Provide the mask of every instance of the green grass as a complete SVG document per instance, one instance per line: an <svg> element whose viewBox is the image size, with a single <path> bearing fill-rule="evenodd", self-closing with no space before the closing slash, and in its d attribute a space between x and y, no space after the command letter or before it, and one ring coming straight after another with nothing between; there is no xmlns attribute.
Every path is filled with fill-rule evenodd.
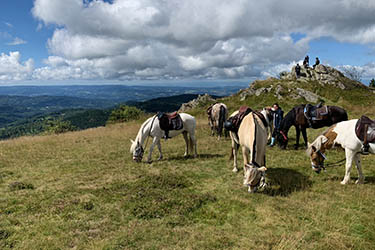
<svg viewBox="0 0 375 250"><path fill-rule="evenodd" d="M0 181L0 249L162 249L374 249L375 235L374 185L375 181L374 156L363 157L362 163L366 180L365 185L355 185L356 170L352 169L353 183L346 186L339 185L344 173L344 166L327 169L327 172L317 175L312 171L304 150L281 150L276 147L267 150L267 180L270 186L262 192L250 195L242 184L242 172L232 173L232 162L228 160L230 149L230 141L211 138L206 120L201 118L197 128L199 158L183 158L184 144L182 136L162 143L164 160L150 164L133 162L129 153L130 139L134 139L141 121L113 125L106 127L51 136L27 137L1 142ZM344 153L338 149L327 153L329 163L344 158ZM310 130L309 137L311 141L321 130ZM157 159L157 149L152 158ZM294 139L293 129L289 138ZM241 155L239 161L241 167L242 160Z"/></svg>

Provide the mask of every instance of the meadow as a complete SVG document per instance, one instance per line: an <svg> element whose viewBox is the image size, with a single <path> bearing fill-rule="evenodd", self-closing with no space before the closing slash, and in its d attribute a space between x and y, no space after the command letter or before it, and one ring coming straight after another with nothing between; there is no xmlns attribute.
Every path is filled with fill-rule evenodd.
<svg viewBox="0 0 375 250"><path fill-rule="evenodd" d="M243 172L235 173L231 172L233 162L229 160L230 140L211 137L206 118L201 115L198 119L197 133L199 158L183 158L184 142L181 136L162 142L164 159L150 164L133 162L129 151L130 139L134 139L142 120L57 135L26 137L0 142L0 249L209 249L375 249L375 197L374 192L375 178L374 155L362 157L362 164L365 177L365 185L354 185L358 172L353 167L351 184L344 186L339 183L344 175L344 166L328 168L326 172L316 175L311 169L309 159L303 149L293 151L294 129L290 131L291 144L284 152L277 147L267 148L267 181L269 186L263 191L251 195L242 184ZM338 161L344 157L344 152L338 149L327 152L328 162ZM322 130L308 130L309 141L313 140ZM152 159L157 160L157 149ZM240 152L239 163L241 167L242 157Z"/></svg>

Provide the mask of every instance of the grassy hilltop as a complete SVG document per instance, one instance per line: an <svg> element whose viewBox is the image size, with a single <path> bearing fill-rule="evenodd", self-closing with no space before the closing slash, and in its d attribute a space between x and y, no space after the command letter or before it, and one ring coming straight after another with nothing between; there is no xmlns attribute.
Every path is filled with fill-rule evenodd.
<svg viewBox="0 0 375 250"><path fill-rule="evenodd" d="M264 192L249 194L242 184L242 172L232 173L232 162L228 160L231 142L225 139L218 141L215 137L211 137L204 112L207 104L202 104L190 112L198 117L197 135L199 158L183 159L184 143L181 136L162 143L164 160L150 164L133 162L129 153L130 139L134 139L145 117L137 121L57 135L26 137L1 142L0 181L0 249L174 249L375 249L375 198L374 193L375 177L374 156L362 157L362 163L366 183L362 185L353 185L357 172L352 168L352 184L345 186L339 184L344 175L344 166L328 168L326 173L316 174L311 170L309 161L303 150L281 150L276 147L267 149L267 179L270 185ZM245 104L257 109L278 101L286 112L295 104L306 103L305 98L295 96L296 87L311 91L330 104L344 106L348 111L351 119L365 113L374 118L374 94L365 87L354 85L348 89L342 89L335 86L323 86L318 82L269 79L255 82L251 88L221 100L229 106L230 112ZM328 163L344 158L344 152L340 150L327 151ZM314 138L323 130L308 130L309 140ZM291 140L295 137L291 129ZM154 160L158 156L155 149Z"/></svg>

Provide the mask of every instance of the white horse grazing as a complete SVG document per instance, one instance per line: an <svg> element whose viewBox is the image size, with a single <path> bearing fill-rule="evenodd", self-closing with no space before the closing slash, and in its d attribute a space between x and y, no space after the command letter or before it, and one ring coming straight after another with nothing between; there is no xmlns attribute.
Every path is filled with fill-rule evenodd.
<svg viewBox="0 0 375 250"><path fill-rule="evenodd" d="M238 172L237 163L237 157L238 151L240 144L240 140L238 135L234 132L230 131L229 134L230 134L232 146L231 151L231 160L233 156L233 167L234 167L232 171L234 172ZM272 134L272 128L271 124L272 116L271 111L268 109L264 108L260 113L264 116L266 123L266 132L269 129L267 140L267 142L269 138ZM238 111L233 112L230 117L232 117L239 113L238 112Z"/></svg>
<svg viewBox="0 0 375 250"><path fill-rule="evenodd" d="M244 180L243 184L248 187L248 192L254 192L260 187L265 186L265 181L264 172L267 170L265 166L265 157L267 141L267 126L258 115L252 112L244 117L239 128L238 133L238 142L242 147L243 158L244 164ZM236 168L234 171L238 171Z"/></svg>
<svg viewBox="0 0 375 250"><path fill-rule="evenodd" d="M324 161L326 158L324 154L326 150L333 148L336 145L340 146L345 149L346 163L346 170L344 178L341 182L341 184L346 184L350 182L350 173L352 166L352 162L354 161L356 165L358 172L359 177L355 184L360 184L364 183L364 177L362 171L360 158L360 154L363 142L357 138L355 131L355 127L358 119L340 122L332 126L321 135L319 135L311 145L310 143L306 152L311 160L311 164L313 169L316 173L320 173L321 169L324 169ZM370 143L369 153L375 154L375 143Z"/></svg>
<svg viewBox="0 0 375 250"><path fill-rule="evenodd" d="M160 129L159 120L156 115L146 120L143 124L142 124L134 141L131 140L132 144L130 150L133 156L133 160L138 162L142 161L144 150L143 146L146 140L149 136L153 138L150 148L147 161L149 163L151 163L152 152L155 145L157 145L160 154L158 160L161 160L163 157L161 149L161 145L160 140L165 134L164 130ZM195 135L196 121L194 117L188 114L184 113L179 113L180 116L183 122L183 128L179 130L169 130L169 137L174 137L182 133L186 143L185 152L184 156L186 157L189 153L189 147L192 152L194 149L194 157L197 157L196 140Z"/></svg>

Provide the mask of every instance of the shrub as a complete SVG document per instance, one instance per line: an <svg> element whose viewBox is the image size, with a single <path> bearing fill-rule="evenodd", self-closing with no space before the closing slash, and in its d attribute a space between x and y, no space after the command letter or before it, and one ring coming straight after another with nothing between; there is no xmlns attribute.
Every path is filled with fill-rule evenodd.
<svg viewBox="0 0 375 250"><path fill-rule="evenodd" d="M139 119L140 117L143 113L143 111L135 107L131 106L121 105L120 107L112 111L109 117L108 123L109 122L110 123L125 122Z"/></svg>
<svg viewBox="0 0 375 250"><path fill-rule="evenodd" d="M58 134L77 130L77 128L76 127L72 125L70 121L65 121L53 119L49 120L47 120L44 125L44 133L49 134Z"/></svg>

